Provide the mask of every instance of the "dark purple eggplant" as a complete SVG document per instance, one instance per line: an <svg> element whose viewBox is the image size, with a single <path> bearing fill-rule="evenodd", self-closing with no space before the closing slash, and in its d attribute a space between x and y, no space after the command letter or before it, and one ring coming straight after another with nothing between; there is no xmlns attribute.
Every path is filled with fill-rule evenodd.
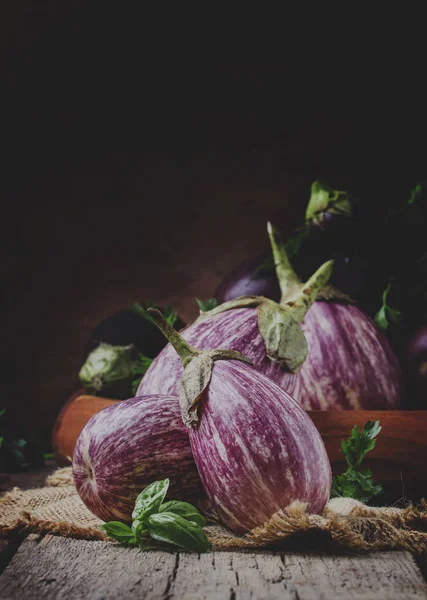
<svg viewBox="0 0 427 600"><path fill-rule="evenodd" d="M336 190L314 181L311 190L311 195L306 214L306 224L297 230L293 236L286 241L285 247L289 258L292 259L295 270L302 280L307 280L320 265L331 259L336 260L330 283L355 300L369 315L374 316L378 307L378 301L387 282L387 273L382 271L376 259L377 253L369 248L362 252L360 241L360 231L368 227L353 215L354 202L346 192ZM264 296L279 302L281 295L277 280L272 253L270 249L243 262L227 275L217 288L215 296L219 304L229 301L241 296L251 295ZM371 231L368 236L372 238Z"/></svg>
<svg viewBox="0 0 427 600"><path fill-rule="evenodd" d="M277 301L280 300L280 289L275 271L273 258L271 250L269 249L256 256L246 260L240 264L224 278L215 292L215 298L219 304L229 301L241 296L264 296Z"/></svg>
<svg viewBox="0 0 427 600"><path fill-rule="evenodd" d="M153 358L164 348L165 344L164 338L156 327L145 313L145 307L136 303L131 307L119 311L108 317L98 324L91 333L85 347L83 359L86 360L89 354L94 350L102 343L114 346L127 346L132 345L136 351L148 357ZM170 307L158 307L164 315L168 315L169 319L178 330L185 326L176 313Z"/></svg>
<svg viewBox="0 0 427 600"><path fill-rule="evenodd" d="M165 346L165 340L147 313L145 308L139 304L135 304L130 308L117 312L100 323L91 334L85 350L85 361L79 372L80 383L92 394L101 394L106 397L118 399L124 399L132 397L141 378L152 361ZM170 306L160 309L170 323L179 329L185 326L174 310Z"/></svg>
<svg viewBox="0 0 427 600"><path fill-rule="evenodd" d="M427 409L427 325L423 325L411 336L405 345L403 353L403 362L408 393L408 402L411 408L423 409Z"/></svg>

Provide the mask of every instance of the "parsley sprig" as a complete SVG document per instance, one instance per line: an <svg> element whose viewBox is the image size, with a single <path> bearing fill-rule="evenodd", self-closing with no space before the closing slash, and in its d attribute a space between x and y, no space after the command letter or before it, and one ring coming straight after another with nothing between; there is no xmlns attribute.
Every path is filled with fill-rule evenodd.
<svg viewBox="0 0 427 600"><path fill-rule="evenodd" d="M361 464L367 453L375 447L376 442L376 438L382 429L378 421L367 421L361 432L355 424L348 440L341 441L341 448L347 461L347 469L344 473L333 478L331 497L349 497L357 499L364 503L368 502L371 498L380 494L383 490L382 485L374 482L370 469L363 470L359 470Z"/></svg>
<svg viewBox="0 0 427 600"><path fill-rule="evenodd" d="M202 528L205 524L205 519L195 507L186 502L174 501L163 502L169 486L169 478L151 483L137 497L132 515L132 527L116 520L99 526L106 532L108 536L126 546L138 546L143 551L173 546L189 551L202 553L208 550L209 542Z"/></svg>

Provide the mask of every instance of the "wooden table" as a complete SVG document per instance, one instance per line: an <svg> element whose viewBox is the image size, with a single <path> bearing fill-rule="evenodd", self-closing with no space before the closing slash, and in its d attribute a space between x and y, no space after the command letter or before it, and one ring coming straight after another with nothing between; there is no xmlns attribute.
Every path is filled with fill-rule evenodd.
<svg viewBox="0 0 427 600"><path fill-rule="evenodd" d="M137 550L100 542L31 534L27 537L3 542L0 557L0 599L91 599L95 600L125 598L172 599L271 599L308 600L315 599L336 600L347 599L380 600L427 599L427 560L421 559L417 562L409 552L386 552L362 555L345 555L260 552L210 552L203 555L157 552L141 553ZM40 471L27 476L14 476L8 484L30 487L43 482L47 471Z"/></svg>

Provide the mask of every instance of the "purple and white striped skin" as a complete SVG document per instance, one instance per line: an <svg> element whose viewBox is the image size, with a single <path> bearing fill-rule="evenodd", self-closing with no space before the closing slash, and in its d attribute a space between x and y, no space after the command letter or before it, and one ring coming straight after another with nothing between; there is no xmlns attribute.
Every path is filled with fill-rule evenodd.
<svg viewBox="0 0 427 600"><path fill-rule="evenodd" d="M267 356L264 342L259 331L257 308L236 308L193 323L180 332L183 338L193 346L201 350L220 348L236 350L240 352L251 361L258 370L271 379L292 396L298 397L299 380L298 375L285 370L277 363L271 361ZM156 358L145 374L138 388L137 395L157 393L179 395L180 384L183 371L182 361L169 343Z"/></svg>
<svg viewBox="0 0 427 600"><path fill-rule="evenodd" d="M169 497L194 503L197 499L205 497L190 447L187 430L182 421L178 397L153 395L130 399L108 407L93 416L84 427L77 441L73 457L73 473L75 485L82 500L89 510L104 521L115 520L131 522L131 516L137 495L149 484L159 479L170 478Z"/></svg>
<svg viewBox="0 0 427 600"><path fill-rule="evenodd" d="M200 402L200 420L197 428L188 430L193 455L205 490L222 521L236 533L243 533L264 523L277 511L298 500L308 503L310 511L316 513L322 512L330 496L331 482L331 468L325 448L319 433L308 415L288 394L269 379L248 365L234 360L218 360L214 365L211 380Z"/></svg>
<svg viewBox="0 0 427 600"><path fill-rule="evenodd" d="M397 359L388 341L369 316L354 305L319 300L309 309L302 323L309 349L307 357L298 375L300 384L297 399L305 410L343 410L352 409L383 410L398 409L403 401L403 382L401 370Z"/></svg>

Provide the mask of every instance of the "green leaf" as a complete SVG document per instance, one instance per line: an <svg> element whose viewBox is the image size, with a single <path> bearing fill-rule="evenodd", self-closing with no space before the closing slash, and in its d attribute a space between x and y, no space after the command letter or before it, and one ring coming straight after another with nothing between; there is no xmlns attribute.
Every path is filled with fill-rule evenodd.
<svg viewBox="0 0 427 600"><path fill-rule="evenodd" d="M211 310L217 306L217 300L214 298L210 298L206 300L203 300L196 297L195 300L199 308L202 312L207 312Z"/></svg>
<svg viewBox="0 0 427 600"><path fill-rule="evenodd" d="M346 472L333 478L331 495L334 497L349 497L357 499L363 502L367 502L373 497L381 493L383 489L381 485L375 483L370 470L358 471L356 470L360 465L367 453L375 447L376 442L376 438L382 429L378 421L367 421L361 432L355 424L352 430L349 439L341 441L341 448L345 456L348 466Z"/></svg>
<svg viewBox="0 0 427 600"><path fill-rule="evenodd" d="M173 308L173 307L169 305L164 308L162 312L167 322L172 326L175 324L178 319L178 316L176 312Z"/></svg>
<svg viewBox="0 0 427 600"><path fill-rule="evenodd" d="M300 251L305 241L309 235L309 227L305 226L295 233L285 244L285 250L287 254L288 258L292 258L296 256Z"/></svg>
<svg viewBox="0 0 427 600"><path fill-rule="evenodd" d="M146 526L144 522L139 520L134 520L132 524L132 531L135 537L138 544L140 544L143 536L146 531Z"/></svg>
<svg viewBox="0 0 427 600"><path fill-rule="evenodd" d="M169 485L169 479L165 479L154 482L146 487L139 495L136 500L134 509L131 517L135 520L141 520L145 519L154 513L157 513L166 495Z"/></svg>
<svg viewBox="0 0 427 600"><path fill-rule="evenodd" d="M189 503L185 502L175 501L168 501L160 506L158 513L169 512L177 514L184 518L197 524L202 527L205 525L206 521L205 519L196 508Z"/></svg>
<svg viewBox="0 0 427 600"><path fill-rule="evenodd" d="M177 514L170 512L164 512L151 515L147 520L147 528L152 538L162 542L172 544L186 550L202 553L208 551L209 543L207 538L202 528L194 522L189 521Z"/></svg>
<svg viewBox="0 0 427 600"><path fill-rule="evenodd" d="M135 534L129 526L117 521L113 521L100 525L100 528L106 532L108 536L124 545L134 546L137 545L137 540Z"/></svg>
<svg viewBox="0 0 427 600"><path fill-rule="evenodd" d="M402 313L399 311L390 307L387 303L387 297L391 288L391 284L389 284L386 289L383 293L382 298L382 305L380 309L376 314L374 318L375 321L380 330L386 331L389 326L390 322L396 325L400 323Z"/></svg>
<svg viewBox="0 0 427 600"><path fill-rule="evenodd" d="M416 185L411 192L410 197L407 204L411 205L418 201L421 197L422 193L422 187L420 184L416 184Z"/></svg>
<svg viewBox="0 0 427 600"><path fill-rule="evenodd" d="M342 444L342 449L349 466L356 467L360 465L367 452L371 450L375 447L376 440L375 439L382 429L378 421L367 421L360 433L356 425L353 428L350 437L347 442L343 441Z"/></svg>
<svg viewBox="0 0 427 600"><path fill-rule="evenodd" d="M154 303L148 300L145 307L138 303L132 304L131 310L146 320L147 320L154 324L154 323L151 317L147 312L147 308L155 308L161 311L168 323L173 326L177 322L178 316L176 312L170 304L161 309Z"/></svg>
<svg viewBox="0 0 427 600"><path fill-rule="evenodd" d="M150 358L140 353L138 356L138 360L132 368L132 375L135 377L132 381L132 392L134 396L136 393L142 378L145 374L148 369L151 365L154 359Z"/></svg>
<svg viewBox="0 0 427 600"><path fill-rule="evenodd" d="M46 460L51 460L56 458L56 456L54 452L49 452L51 453L45 453L43 454L43 458Z"/></svg>
<svg viewBox="0 0 427 600"><path fill-rule="evenodd" d="M2 435L0 438L0 447L1 449L4 439L4 438Z"/></svg>
<svg viewBox="0 0 427 600"><path fill-rule="evenodd" d="M4 415L7 409L5 408L1 409L0 410L0 417Z"/></svg>

